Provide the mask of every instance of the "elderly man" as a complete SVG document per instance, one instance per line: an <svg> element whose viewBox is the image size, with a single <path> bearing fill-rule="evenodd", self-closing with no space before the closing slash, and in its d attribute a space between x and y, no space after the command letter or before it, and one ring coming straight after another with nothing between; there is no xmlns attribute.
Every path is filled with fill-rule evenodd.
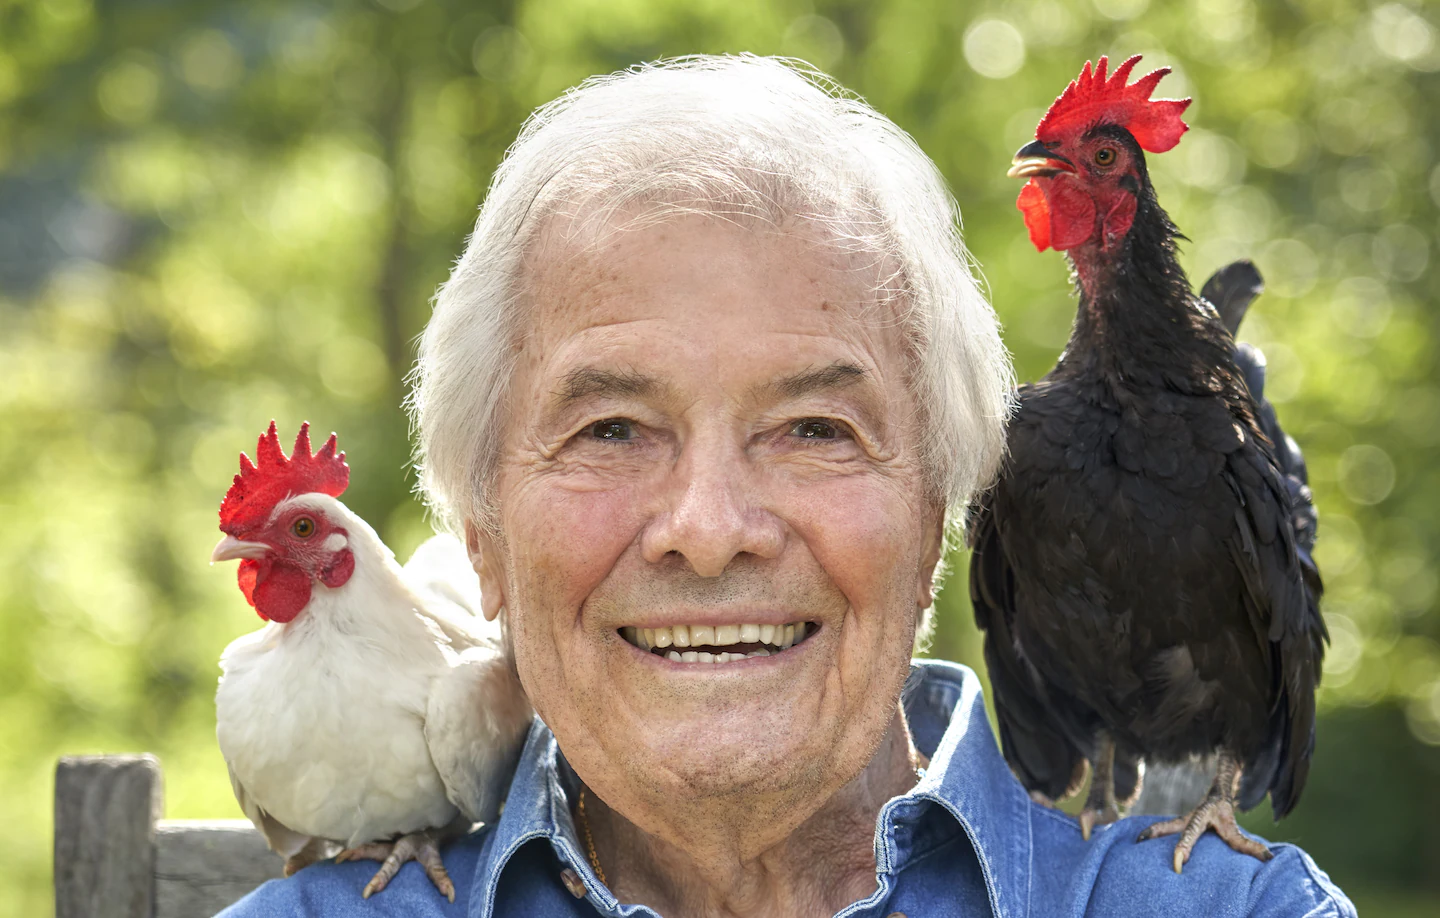
<svg viewBox="0 0 1440 918"><path fill-rule="evenodd" d="M1206 837L1182 877L1170 871L1170 843L1136 844L1144 819L1123 820L1084 842L1073 818L1033 803L1008 771L993 741L975 675L950 663L911 664L912 647L924 632L948 529L999 463L1012 378L994 318L967 266L952 203L935 168L904 133L863 103L772 59L694 58L593 80L535 113L498 171L465 254L439 297L424 339L414 399L426 489L435 507L468 539L489 615L505 617L522 685L538 713L501 819L444 850L457 901L442 899L419 868L405 868L386 892L362 902L357 894L374 867L324 864L267 886L234 908L233 915L347 914L774 916L1353 915L1350 904L1300 849L1279 844L1266 864Z"/></svg>

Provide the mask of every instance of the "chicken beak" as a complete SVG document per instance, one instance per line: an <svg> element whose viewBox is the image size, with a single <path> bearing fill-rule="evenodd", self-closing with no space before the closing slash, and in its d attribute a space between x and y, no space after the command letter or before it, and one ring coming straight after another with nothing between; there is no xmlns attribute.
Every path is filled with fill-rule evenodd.
<svg viewBox="0 0 1440 918"><path fill-rule="evenodd" d="M1007 173L1007 177L1016 178L1028 178L1038 176L1050 176L1063 172L1076 172L1073 164L1065 157L1048 149L1044 144L1037 140L1026 145L1017 152Z"/></svg>
<svg viewBox="0 0 1440 918"><path fill-rule="evenodd" d="M211 558L211 563L240 559L249 559L258 560L267 556L271 547L263 543L243 541L227 535L214 548Z"/></svg>

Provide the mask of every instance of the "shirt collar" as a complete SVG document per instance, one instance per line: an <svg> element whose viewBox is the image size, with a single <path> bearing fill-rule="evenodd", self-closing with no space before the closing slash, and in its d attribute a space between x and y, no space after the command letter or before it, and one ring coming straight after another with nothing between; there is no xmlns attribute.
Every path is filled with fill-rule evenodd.
<svg viewBox="0 0 1440 918"><path fill-rule="evenodd" d="M898 870L899 836L933 805L938 805L961 825L977 854L996 918L1015 918L1027 914L1032 845L1029 798L1010 772L997 747L989 724L978 679L969 668L945 661L917 661L902 698L916 746L930 757L930 767L911 793L890 800L881 810L875 833L877 874ZM563 867L576 871L600 910L613 914L629 913L597 879L581 849L570 812L574 778L550 730L537 718L533 723L494 836L477 864L471 918L491 918L500 877L512 857L525 843L546 838Z"/></svg>

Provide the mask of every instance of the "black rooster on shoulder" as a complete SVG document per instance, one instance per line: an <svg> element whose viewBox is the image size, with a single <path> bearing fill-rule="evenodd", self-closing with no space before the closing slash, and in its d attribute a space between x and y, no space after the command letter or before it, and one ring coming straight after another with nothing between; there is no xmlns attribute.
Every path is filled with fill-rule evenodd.
<svg viewBox="0 0 1440 918"><path fill-rule="evenodd" d="M1138 793L1141 762L1172 763L1214 754L1218 763L1210 792L1188 816L1152 825L1138 840L1179 833L1172 860L1177 873L1207 828L1239 851L1268 860L1268 849L1239 831L1233 811L1254 806L1269 792L1276 819L1292 810L1305 783L1314 742L1315 695L1326 636L1317 605L1322 585L1309 554L1315 523L1299 457L1251 393L1245 369L1264 374L1257 354L1237 353L1231 330L1213 304L1195 295L1175 256L1176 229L1156 200L1142 151L1162 153L1180 142L1188 100L1150 100L1164 68L1126 85L1138 55L1107 76L1107 58L1086 67L1044 115L1034 142L1019 150L1009 175L1029 178L1017 202L1036 248L1066 251L1073 265L1080 302L1070 340L1054 369L1040 382L1022 387L1009 432L1009 458L999 481L971 510L971 593L985 648L1006 758L1034 797L1048 801L1076 792L1090 763L1093 786L1080 818L1082 833L1119 818L1119 805Z"/></svg>

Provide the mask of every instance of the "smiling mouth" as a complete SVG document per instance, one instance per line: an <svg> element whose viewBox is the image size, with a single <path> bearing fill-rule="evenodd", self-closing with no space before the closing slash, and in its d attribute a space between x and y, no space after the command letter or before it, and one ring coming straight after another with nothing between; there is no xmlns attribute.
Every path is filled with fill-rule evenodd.
<svg viewBox="0 0 1440 918"><path fill-rule="evenodd" d="M618 630L621 636L632 645L674 662L691 663L728 663L750 658L780 654L801 643L816 630L813 623L801 621L784 625L758 625L754 624L709 626L700 625L653 628L624 627Z"/></svg>

